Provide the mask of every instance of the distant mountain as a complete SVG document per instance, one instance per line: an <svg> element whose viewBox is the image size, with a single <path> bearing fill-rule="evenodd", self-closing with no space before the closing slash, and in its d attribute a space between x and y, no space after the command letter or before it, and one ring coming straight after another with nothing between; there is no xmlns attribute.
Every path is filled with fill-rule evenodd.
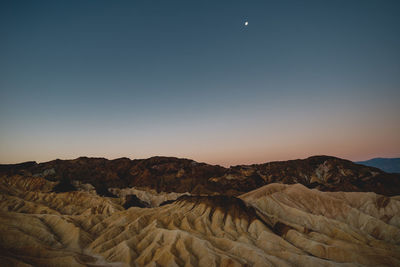
<svg viewBox="0 0 400 267"><path fill-rule="evenodd" d="M270 183L278 183L291 184L300 183L309 188L315 188L323 191L372 192L389 196L400 195L400 174L389 174L377 168L360 165L347 160L328 156L314 156L306 159L272 162L261 164L233 166L229 168L203 163L199 163L192 160L169 157L154 157L147 159L132 160L125 158L110 160L102 158L91 158L83 157L73 160L57 160L38 164L34 162L12 165L0 165L0 176L4 175L9 176L17 175L25 177L41 177L51 181L60 181L55 191L60 192L73 191L75 183L91 184L101 196L112 196L109 188L130 188L153 189L159 192L170 192L200 194L222 194L234 196L253 190Z"/></svg>
<svg viewBox="0 0 400 267"><path fill-rule="evenodd" d="M369 160L356 162L356 163L378 168L386 172L391 173L400 173L400 158L374 158Z"/></svg>

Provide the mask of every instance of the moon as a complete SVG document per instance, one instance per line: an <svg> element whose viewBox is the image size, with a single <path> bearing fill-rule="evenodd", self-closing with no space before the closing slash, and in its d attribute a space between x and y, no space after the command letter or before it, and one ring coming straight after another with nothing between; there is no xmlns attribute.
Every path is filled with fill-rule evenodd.
<svg viewBox="0 0 400 267"><path fill-rule="evenodd" d="M248 26L248 21L245 21L244 25L247 26Z"/></svg>

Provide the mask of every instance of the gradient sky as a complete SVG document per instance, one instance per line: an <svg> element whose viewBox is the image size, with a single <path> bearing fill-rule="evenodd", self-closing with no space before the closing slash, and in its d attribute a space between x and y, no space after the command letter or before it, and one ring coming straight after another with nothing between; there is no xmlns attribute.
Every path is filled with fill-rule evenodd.
<svg viewBox="0 0 400 267"><path fill-rule="evenodd" d="M215 164L228 165L300 158L318 154L332 155L354 160L363 160L373 157L400 157L400 1L297 1L93 1L52 1L0 1L0 163L12 163L33 160L41 162L57 158L66 159L81 156L144 158L157 155L184 157Z"/></svg>

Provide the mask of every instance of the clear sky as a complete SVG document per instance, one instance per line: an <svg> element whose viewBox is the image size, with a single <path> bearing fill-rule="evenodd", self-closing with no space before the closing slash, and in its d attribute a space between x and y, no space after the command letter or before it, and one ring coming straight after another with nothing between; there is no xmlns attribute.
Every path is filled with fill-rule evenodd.
<svg viewBox="0 0 400 267"><path fill-rule="evenodd" d="M353 160L362 160L374 157L400 157L400 1L350 1L243 1L143 1L39 1L0 1L0 163L11 163L33 160L41 162L58 158L64 159L82 156L144 158L157 155L184 157L225 166L242 163L254 163L301 158L317 154L333 155Z"/></svg>

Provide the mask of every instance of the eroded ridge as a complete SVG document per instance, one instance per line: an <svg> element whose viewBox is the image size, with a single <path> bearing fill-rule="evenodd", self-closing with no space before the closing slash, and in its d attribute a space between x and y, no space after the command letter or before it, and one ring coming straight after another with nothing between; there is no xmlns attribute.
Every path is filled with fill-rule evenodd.
<svg viewBox="0 0 400 267"><path fill-rule="evenodd" d="M368 266L400 266L400 203L397 197L387 197L373 193L351 192L323 192L300 185L269 184L238 197L221 195L201 196L184 195L159 207L124 207L125 197L102 197L92 190L57 193L53 190L58 183L37 177L10 176L0 179L0 262L2 266L210 266Z"/></svg>

